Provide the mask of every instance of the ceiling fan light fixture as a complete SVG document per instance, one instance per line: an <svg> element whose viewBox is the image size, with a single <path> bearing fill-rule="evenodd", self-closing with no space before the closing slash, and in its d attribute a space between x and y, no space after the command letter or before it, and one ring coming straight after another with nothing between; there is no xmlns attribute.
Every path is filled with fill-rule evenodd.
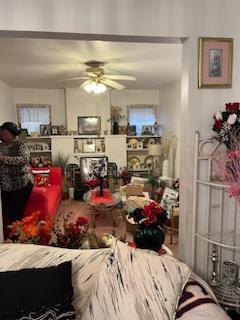
<svg viewBox="0 0 240 320"><path fill-rule="evenodd" d="M106 91L107 87L102 83L98 83L96 89L95 88L95 93L102 93Z"/></svg>
<svg viewBox="0 0 240 320"><path fill-rule="evenodd" d="M83 87L85 91L87 91L89 93L94 92L92 93L99 94L105 92L107 88L103 83L99 83L93 80L92 82L88 83Z"/></svg>

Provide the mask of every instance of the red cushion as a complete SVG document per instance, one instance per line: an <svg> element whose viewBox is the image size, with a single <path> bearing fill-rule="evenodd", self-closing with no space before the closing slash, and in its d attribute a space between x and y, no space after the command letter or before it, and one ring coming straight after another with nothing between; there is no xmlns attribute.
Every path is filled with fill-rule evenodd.
<svg viewBox="0 0 240 320"><path fill-rule="evenodd" d="M44 186L48 186L49 184L49 179L48 174L34 174L34 185L40 187Z"/></svg>

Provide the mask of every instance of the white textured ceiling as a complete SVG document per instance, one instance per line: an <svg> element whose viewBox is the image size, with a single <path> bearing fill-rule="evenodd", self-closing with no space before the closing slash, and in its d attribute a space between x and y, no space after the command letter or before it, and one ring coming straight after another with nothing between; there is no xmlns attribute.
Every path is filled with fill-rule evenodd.
<svg viewBox="0 0 240 320"><path fill-rule="evenodd" d="M110 42L96 41L66 40L38 39L4 38L0 38L0 79L4 81L13 87L30 88L49 88L78 87L84 80L58 82L58 80L82 76L84 76L85 67L84 62L91 60L99 60L105 62L104 70L106 74L115 74L136 76L137 81L117 81L129 89L157 89L172 82L180 77L181 69L181 52L182 48L181 44L163 44Z"/></svg>

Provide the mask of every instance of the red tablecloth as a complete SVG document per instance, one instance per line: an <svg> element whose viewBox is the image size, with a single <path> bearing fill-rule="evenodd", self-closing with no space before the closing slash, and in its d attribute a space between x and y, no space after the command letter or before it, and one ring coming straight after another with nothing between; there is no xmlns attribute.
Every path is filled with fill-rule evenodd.
<svg viewBox="0 0 240 320"><path fill-rule="evenodd" d="M91 193L91 200L93 203L111 204L113 201L113 197L111 191L108 189L104 189L103 192L103 196L100 196L99 194L99 190L92 190Z"/></svg>

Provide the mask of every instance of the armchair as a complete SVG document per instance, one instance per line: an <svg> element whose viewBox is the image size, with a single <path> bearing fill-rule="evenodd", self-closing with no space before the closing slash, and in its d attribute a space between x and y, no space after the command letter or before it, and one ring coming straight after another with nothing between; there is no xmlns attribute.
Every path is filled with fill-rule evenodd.
<svg viewBox="0 0 240 320"><path fill-rule="evenodd" d="M48 186L39 186L35 185L25 207L23 217L33 214L32 213L37 210L41 212L40 218L45 220L49 219L53 220L56 214L61 202L62 198L62 173L60 167L51 167L49 171Z"/></svg>

